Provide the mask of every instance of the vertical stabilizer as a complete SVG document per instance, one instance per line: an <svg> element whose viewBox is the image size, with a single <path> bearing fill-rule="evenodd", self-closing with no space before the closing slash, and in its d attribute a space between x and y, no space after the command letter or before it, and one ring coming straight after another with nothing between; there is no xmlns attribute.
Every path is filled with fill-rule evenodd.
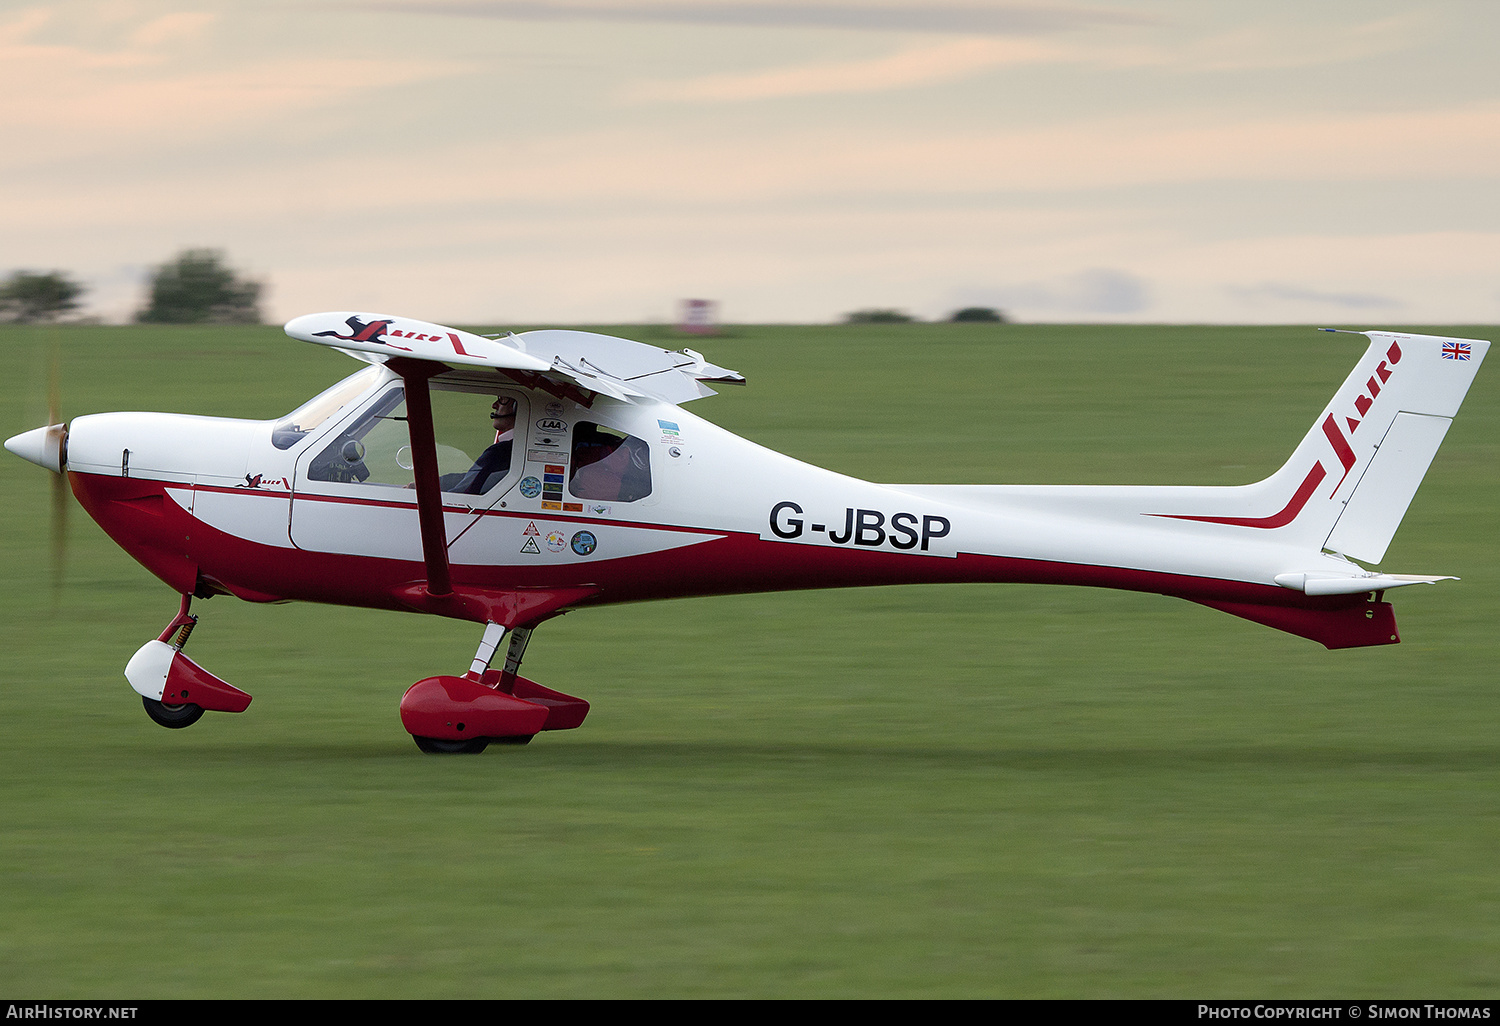
<svg viewBox="0 0 1500 1026"><path fill-rule="evenodd" d="M1315 491L1307 528L1322 547L1368 562L1380 562L1457 412L1489 347L1488 341L1386 332L1368 332L1370 348L1314 425L1293 459L1326 471L1326 480Z"/></svg>
<svg viewBox="0 0 1500 1026"><path fill-rule="evenodd" d="M1381 560L1466 394L1489 346L1488 341L1386 332L1366 332L1370 346L1283 467L1259 484L1222 492L1242 496L1247 509L1243 515L1204 513L1155 513L1179 519L1264 530L1296 545L1329 550L1369 562Z"/></svg>

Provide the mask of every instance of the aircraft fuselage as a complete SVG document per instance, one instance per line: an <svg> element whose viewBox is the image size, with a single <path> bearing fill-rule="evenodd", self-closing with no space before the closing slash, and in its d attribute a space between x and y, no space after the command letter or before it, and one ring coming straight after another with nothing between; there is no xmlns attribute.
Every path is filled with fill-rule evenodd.
<svg viewBox="0 0 1500 1026"><path fill-rule="evenodd" d="M1274 577L1309 560L1273 531L1226 547L1221 528L1141 513L1119 517L1120 502L1191 504L1195 495L1232 489L1175 489L913 486L876 484L821 469L751 443L671 404L630 404L596 396L591 405L472 373L454 383L482 406L500 391L518 402L509 473L482 495L443 492L443 522L454 591L467 601L438 601L426 593L417 503L398 403L402 380L386 368L369 368L340 385L353 396L322 422L303 432L281 423L131 412L79 417L70 425L68 475L80 503L122 547L178 592L202 595L227 592L252 601L297 600L433 612L482 622L524 616L531 607L508 610L502 596L547 592L579 605L726 593L924 582L1021 582L1081 584L1163 593L1217 605L1272 609L1295 630L1329 644L1387 643L1395 638L1387 607L1360 593L1316 598L1278 585ZM623 439L645 471L633 490L615 478L588 483L584 431ZM327 468L328 453L360 440L360 474ZM456 467L479 454L453 453Z"/></svg>

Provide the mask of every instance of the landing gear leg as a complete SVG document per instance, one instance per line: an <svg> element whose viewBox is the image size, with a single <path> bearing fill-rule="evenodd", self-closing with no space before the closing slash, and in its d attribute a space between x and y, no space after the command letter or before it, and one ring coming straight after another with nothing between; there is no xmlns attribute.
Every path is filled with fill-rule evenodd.
<svg viewBox="0 0 1500 1026"><path fill-rule="evenodd" d="M483 682L483 677L487 672L500 643L504 638L507 632L503 626L493 622L488 622L470 668L464 676L476 681ZM515 637L520 631L514 630L510 632L512 637L511 648L515 647ZM530 630L524 632L529 638Z"/></svg>
<svg viewBox="0 0 1500 1026"><path fill-rule="evenodd" d="M506 693L513 693L518 669L527 644L532 633L532 628L517 628L511 631L507 653L499 679L493 686ZM529 743L535 735L516 736L492 739L497 743L515 745L524 745ZM494 674L486 668L482 677L490 677Z"/></svg>
<svg viewBox="0 0 1500 1026"><path fill-rule="evenodd" d="M506 657L496 686L508 693L513 693L522 659L533 629L523 627L512 630Z"/></svg>

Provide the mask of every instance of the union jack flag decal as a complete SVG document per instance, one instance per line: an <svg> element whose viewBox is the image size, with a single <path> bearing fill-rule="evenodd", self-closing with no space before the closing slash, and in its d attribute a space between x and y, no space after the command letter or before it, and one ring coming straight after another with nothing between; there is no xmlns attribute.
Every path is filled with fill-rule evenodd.
<svg viewBox="0 0 1500 1026"><path fill-rule="evenodd" d="M1443 345L1441 353L1443 359L1460 360L1469 360L1471 356L1471 344L1463 342L1448 342Z"/></svg>

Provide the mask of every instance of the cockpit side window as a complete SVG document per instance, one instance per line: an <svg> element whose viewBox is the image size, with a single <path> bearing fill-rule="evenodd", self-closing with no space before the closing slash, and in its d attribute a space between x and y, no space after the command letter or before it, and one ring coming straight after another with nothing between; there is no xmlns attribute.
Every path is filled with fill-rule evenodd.
<svg viewBox="0 0 1500 1026"><path fill-rule="evenodd" d="M431 395L441 486L444 492L472 495L488 495L512 479L516 466L515 437L518 418L525 410L525 399L512 390L477 386L470 383L435 383Z"/></svg>
<svg viewBox="0 0 1500 1026"><path fill-rule="evenodd" d="M593 500L631 502L648 496L652 489L649 445L641 439L589 422L579 422L575 428L570 465L569 489L574 497Z"/></svg>
<svg viewBox="0 0 1500 1026"><path fill-rule="evenodd" d="M511 390L461 383L457 386L442 384L431 389L430 396L440 486L444 492L472 495L493 495L516 477L514 434L517 417L525 412L525 399ZM370 402L322 446L308 463L307 478L314 481L384 486L408 489L415 487L415 465L403 386L397 382Z"/></svg>

